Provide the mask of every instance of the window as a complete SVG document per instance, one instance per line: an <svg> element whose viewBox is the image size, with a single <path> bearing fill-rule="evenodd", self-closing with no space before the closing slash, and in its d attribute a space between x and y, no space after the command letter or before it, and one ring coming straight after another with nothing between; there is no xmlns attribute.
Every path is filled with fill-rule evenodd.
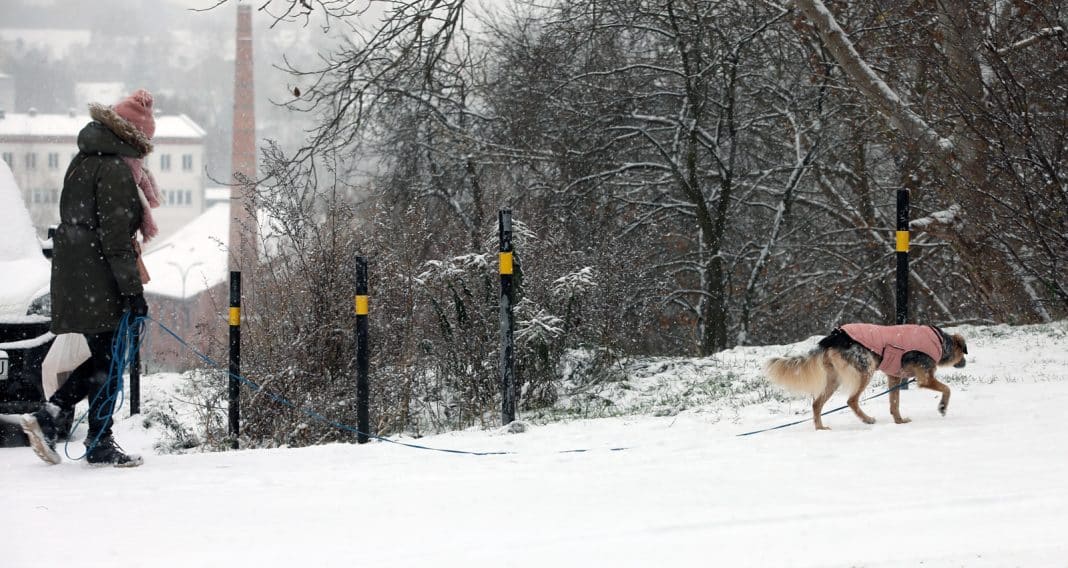
<svg viewBox="0 0 1068 568"><path fill-rule="evenodd" d="M2 155L2 159L7 163L9 167L14 167L14 157L12 153L8 152L4 152Z"/></svg>
<svg viewBox="0 0 1068 568"><path fill-rule="evenodd" d="M59 196L59 189L34 189L32 192L32 203L37 204L41 204L54 203L58 202Z"/></svg>
<svg viewBox="0 0 1068 568"><path fill-rule="evenodd" d="M160 167L161 171L169 171L171 166L171 156L168 154L162 154L160 157Z"/></svg>
<svg viewBox="0 0 1068 568"><path fill-rule="evenodd" d="M192 205L192 190L174 190L167 193L167 201L169 205L186 206Z"/></svg>
<svg viewBox="0 0 1068 568"><path fill-rule="evenodd" d="M30 170L36 169L36 154L32 153L28 153L26 156L26 168Z"/></svg>
<svg viewBox="0 0 1068 568"><path fill-rule="evenodd" d="M182 156L182 167L183 171L191 171L193 168L193 156L190 154L186 154Z"/></svg>
<svg viewBox="0 0 1068 568"><path fill-rule="evenodd" d="M54 170L59 168L59 154L54 152L48 154L48 169Z"/></svg>

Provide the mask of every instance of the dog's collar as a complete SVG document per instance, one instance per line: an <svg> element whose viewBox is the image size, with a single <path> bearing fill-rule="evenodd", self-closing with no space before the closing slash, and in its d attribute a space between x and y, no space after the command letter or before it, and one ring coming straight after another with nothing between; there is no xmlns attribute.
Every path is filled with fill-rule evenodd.
<svg viewBox="0 0 1068 568"><path fill-rule="evenodd" d="M930 324L930 327L939 335L942 346L942 354L941 361L947 360L953 351L953 341L951 336L936 326Z"/></svg>

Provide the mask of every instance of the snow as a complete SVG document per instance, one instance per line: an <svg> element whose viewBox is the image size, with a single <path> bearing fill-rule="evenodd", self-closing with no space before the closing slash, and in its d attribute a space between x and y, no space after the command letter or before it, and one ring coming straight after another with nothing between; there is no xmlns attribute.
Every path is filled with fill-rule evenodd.
<svg viewBox="0 0 1068 568"><path fill-rule="evenodd" d="M44 256L20 191L6 162L0 160L0 244L0 307L0 315L6 322L9 318L25 316L33 299L48 288L50 276L50 264ZM6 277L18 274L18 278Z"/></svg>
<svg viewBox="0 0 1068 568"><path fill-rule="evenodd" d="M416 443L442 448L513 453L493 456L454 455L381 443L147 456L146 465L133 470L91 469L75 461L47 467L26 448L0 449L0 508L11 519L0 532L0 564L14 567L39 565L42 556L75 559L79 566L551 566L1064 566L1068 555L1068 430L1061 421L1068 397L1068 321L1042 326L957 327L969 340L969 366L939 371L954 392L946 418L936 413L938 394L913 388L902 393L902 410L914 422L896 426L889 420L886 397L863 403L880 422L867 426L845 411L824 418L831 432L814 432L809 423L746 437L736 434L805 417L806 399L762 395L759 387L718 397L689 395L673 415L653 416L665 389L679 394L724 372L733 386L760 380L759 364L770 355L808 350L816 338L788 346L741 347L708 359L661 358L629 361L623 366L632 400L620 404L645 413L540 424L528 419L526 433L472 430L419 439ZM116 426L118 439L128 449L151 454L160 432L126 418ZM179 379L174 375L145 376L145 408L169 404ZM880 375L871 389L885 389Z"/></svg>
<svg viewBox="0 0 1068 568"><path fill-rule="evenodd" d="M5 324L45 324L50 323L51 320L49 316L37 314L27 315L4 317L2 322Z"/></svg>
<svg viewBox="0 0 1068 568"><path fill-rule="evenodd" d="M954 204L945 210L934 212L927 216L922 218L910 221L909 225L910 229L921 230L928 228L931 224L946 225L953 225L960 217L961 208L959 204Z"/></svg>
<svg viewBox="0 0 1068 568"><path fill-rule="evenodd" d="M85 109L78 109L80 114L71 113L65 114L50 114L6 113L5 118L0 121L0 136L25 136L54 139L76 138L79 133L91 119ZM187 116L181 113L180 115L160 115L156 117L156 128L154 141L158 142L164 139L197 141L205 137L206 132ZM105 104L110 104L117 101L99 101Z"/></svg>
<svg viewBox="0 0 1068 568"><path fill-rule="evenodd" d="M0 223L0 262L22 259L32 257L42 257L40 245L37 241L30 216L23 201L21 192L16 183L13 174L6 162L0 160L0 211L3 211L3 223Z"/></svg>
<svg viewBox="0 0 1068 568"><path fill-rule="evenodd" d="M229 248L230 200L210 206L196 218L162 241L151 241L147 247L143 259L152 281L144 286L146 294L178 299L189 299L229 279ZM266 215L260 211L258 235L262 238L258 246L261 257L266 257L277 253L273 230Z"/></svg>
<svg viewBox="0 0 1068 568"><path fill-rule="evenodd" d="M11 342L0 343L0 349L9 350L19 350L30 349L43 346L56 337L51 332L47 332L35 338Z"/></svg>
<svg viewBox="0 0 1068 568"><path fill-rule="evenodd" d="M26 258L18 260L0 261L0 270L4 274L19 274L20 278L0 278L0 317L5 321L25 316L34 298L48 292L51 266L38 249L37 255L41 258Z"/></svg>
<svg viewBox="0 0 1068 568"><path fill-rule="evenodd" d="M144 287L147 294L180 299L192 297L224 281L228 276L228 248L230 213L229 203L212 206L195 219L158 244L153 242L143 258L152 280Z"/></svg>

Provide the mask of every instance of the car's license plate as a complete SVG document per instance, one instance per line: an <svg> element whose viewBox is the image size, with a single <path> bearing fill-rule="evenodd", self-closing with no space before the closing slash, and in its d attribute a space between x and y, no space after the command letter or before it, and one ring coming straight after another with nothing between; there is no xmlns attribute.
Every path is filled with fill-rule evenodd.
<svg viewBox="0 0 1068 568"><path fill-rule="evenodd" d="M9 361L7 353L3 351L0 351L0 380L8 380L8 375Z"/></svg>

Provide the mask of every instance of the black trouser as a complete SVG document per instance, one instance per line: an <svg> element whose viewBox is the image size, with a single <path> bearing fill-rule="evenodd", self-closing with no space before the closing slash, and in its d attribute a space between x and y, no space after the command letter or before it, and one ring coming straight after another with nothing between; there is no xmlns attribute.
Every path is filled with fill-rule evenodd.
<svg viewBox="0 0 1068 568"><path fill-rule="evenodd" d="M66 381L48 401L65 410L72 411L77 403L88 397L90 401L88 420L89 429L87 440L110 437L112 423L111 416L116 400L100 390L108 381L112 358L112 346L114 331L95 334L84 334L92 357L72 371Z"/></svg>

